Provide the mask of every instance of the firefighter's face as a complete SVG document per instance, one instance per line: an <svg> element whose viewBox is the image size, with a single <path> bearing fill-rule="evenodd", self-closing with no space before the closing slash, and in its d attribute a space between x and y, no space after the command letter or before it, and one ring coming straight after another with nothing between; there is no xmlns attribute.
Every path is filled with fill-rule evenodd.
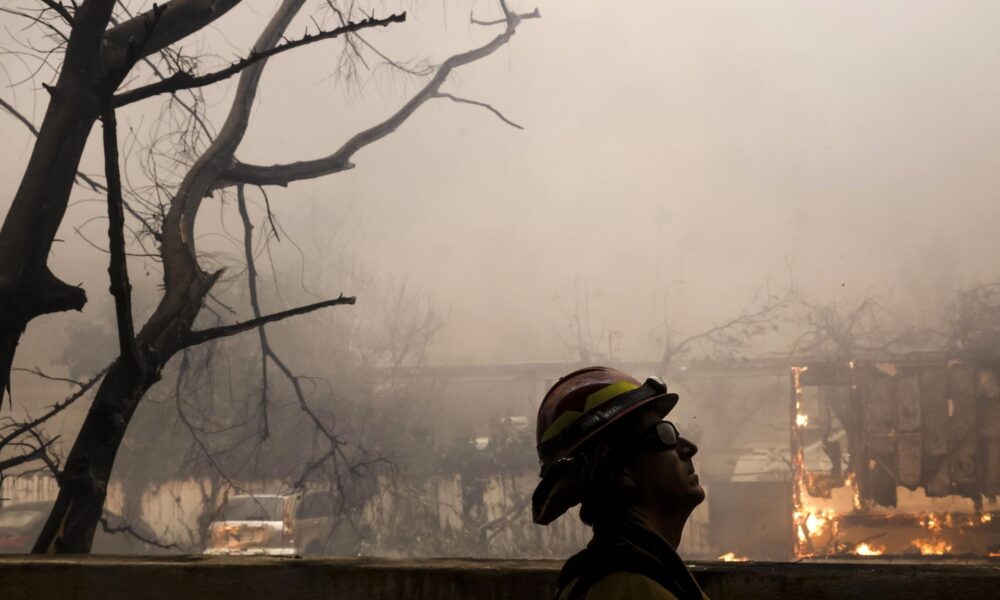
<svg viewBox="0 0 1000 600"><path fill-rule="evenodd" d="M691 458L699 451L695 444L683 437L683 432L676 447L656 452L648 452L638 456L630 469L631 474L638 487L641 502L689 512L705 499L705 492L701 486ZM655 425L661 419L655 412L651 411L641 416L639 423L640 430L644 430Z"/></svg>

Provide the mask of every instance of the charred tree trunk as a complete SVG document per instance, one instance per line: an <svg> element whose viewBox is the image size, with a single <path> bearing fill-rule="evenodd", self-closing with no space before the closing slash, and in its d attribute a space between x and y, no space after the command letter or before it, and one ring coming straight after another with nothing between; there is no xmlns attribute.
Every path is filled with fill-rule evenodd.
<svg viewBox="0 0 1000 600"><path fill-rule="evenodd" d="M114 0L88 0L77 11L67 45L63 69L55 87L45 87L50 95L50 101L27 167L0 232L0 376L0 395L9 389L10 369L19 340L31 319L44 314L82 308L86 300L83 290L60 281L47 269L47 258L65 211L82 152L100 109L98 82L102 74L100 62L102 35L110 19Z"/></svg>
<svg viewBox="0 0 1000 600"><path fill-rule="evenodd" d="M66 210L83 151L90 133L104 105L104 99L120 85L136 61L173 43L206 26L235 6L241 0L173 0L108 29L115 0L85 0L74 12L60 76L54 88L46 86L50 100L26 169L0 232L0 396L9 389L10 371L19 341L30 321L38 316L70 310L81 310L87 300L82 288L65 283L49 271L47 259Z"/></svg>
<svg viewBox="0 0 1000 600"><path fill-rule="evenodd" d="M105 376L60 477L60 494L33 550L36 553L87 553L90 549L94 533L102 513L114 461L128 424L142 396L156 380L151 373L141 373L116 362Z"/></svg>

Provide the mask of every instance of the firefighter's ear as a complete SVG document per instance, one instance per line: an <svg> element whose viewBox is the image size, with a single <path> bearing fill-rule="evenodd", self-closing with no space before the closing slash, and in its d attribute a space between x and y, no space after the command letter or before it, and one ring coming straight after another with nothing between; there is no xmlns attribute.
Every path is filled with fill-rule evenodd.
<svg viewBox="0 0 1000 600"><path fill-rule="evenodd" d="M610 483L623 492L632 492L638 490L638 485L628 467L623 467L612 475Z"/></svg>
<svg viewBox="0 0 1000 600"><path fill-rule="evenodd" d="M627 467L620 465L609 474L606 480L609 485L620 493L629 494L633 493L639 489L639 485L632 474L632 470Z"/></svg>

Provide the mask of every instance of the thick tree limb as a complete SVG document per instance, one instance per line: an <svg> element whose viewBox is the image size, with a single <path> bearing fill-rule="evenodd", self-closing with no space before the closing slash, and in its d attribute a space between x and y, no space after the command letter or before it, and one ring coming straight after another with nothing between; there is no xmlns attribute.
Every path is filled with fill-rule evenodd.
<svg viewBox="0 0 1000 600"><path fill-rule="evenodd" d="M213 340L231 336L248 331L257 327L298 315L306 314L322 308L339 305L354 305L356 297L346 297L341 295L336 298L298 307L252 319L239 323L202 330L189 332L184 338L183 347L189 347Z"/></svg>
<svg viewBox="0 0 1000 600"><path fill-rule="evenodd" d="M242 0L170 0L113 27L104 33L101 61L107 69L121 72L126 64L157 52L209 25L240 3ZM135 51L135 40L142 40L141 48L137 56L129 56L130 51ZM155 19L156 29L150 32L149 26Z"/></svg>
<svg viewBox="0 0 1000 600"><path fill-rule="evenodd" d="M54 88L48 88L52 97L23 177L0 232L0 284L7 283L20 287L44 268L56 233L63 217L86 139L98 111L96 95L89 93L95 81L101 78L97 60L101 47L101 34L107 26L114 0L89 0L78 9L66 49L63 69ZM25 296L23 289L14 289L0 295L0 309L15 296Z"/></svg>
<svg viewBox="0 0 1000 600"><path fill-rule="evenodd" d="M102 42L116 0L88 0L77 9L64 56L64 62L56 86L46 88L52 97L40 130L31 129L38 137L26 170L0 233L0 279L16 277L18 284L34 275L43 268L69 198L69 193L90 128L99 112L98 82L107 82L107 72L102 70L100 57L106 47ZM19 290L10 292L18 296Z"/></svg>
<svg viewBox="0 0 1000 600"><path fill-rule="evenodd" d="M486 57L508 42L523 19L540 18L538 10L523 15L508 13L503 22L507 25L504 31L484 45L464 53L453 55L444 61L430 81L394 114L380 123L356 134L333 153L325 157L313 160L266 166L247 164L236 161L223 175L220 183L229 185L240 183L287 186L291 182L340 172L354 167L350 160L356 152L394 132L423 104L440 93L440 88L454 69Z"/></svg>
<svg viewBox="0 0 1000 600"><path fill-rule="evenodd" d="M195 243L194 224L202 201L216 185L220 174L232 164L235 151L245 135L258 85L267 61L262 59L241 72L234 99L226 119L212 142L191 167L170 203L162 228L161 255L163 259L165 297L149 322L160 328L167 325L179 307L189 305L190 297L187 290L205 276L198 263ZM303 5L304 0L284 0L254 44L253 52L261 53L279 44L287 27Z"/></svg>
<svg viewBox="0 0 1000 600"><path fill-rule="evenodd" d="M116 94L113 101L114 107L120 107L161 94L202 87L224 80L242 71L251 65L281 53L323 40L335 38L345 34L373 27L386 27L392 23L405 22L406 12L379 19L373 17L357 22L350 22L343 26L327 31L323 31L281 44L260 52L253 52L248 56L219 71L199 76L195 76L185 71L179 71L166 79L132 90Z"/></svg>

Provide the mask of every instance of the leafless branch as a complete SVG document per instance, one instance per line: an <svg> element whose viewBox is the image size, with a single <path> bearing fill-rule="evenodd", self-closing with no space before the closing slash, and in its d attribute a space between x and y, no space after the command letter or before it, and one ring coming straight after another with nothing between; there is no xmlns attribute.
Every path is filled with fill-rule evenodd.
<svg viewBox="0 0 1000 600"><path fill-rule="evenodd" d="M455 96L449 93L438 92L433 95L433 97L450 99L454 102L468 104L484 108L492 112L502 121L511 126L520 130L524 129L522 126L510 120L488 103L463 98Z"/></svg>
<svg viewBox="0 0 1000 600"><path fill-rule="evenodd" d="M189 367L189 359L188 350L182 350L182 357L175 386L174 397L178 415L182 422L190 433L195 444L215 471L233 489L242 492L247 491L231 479L201 438L199 434L199 430L186 414L183 409L181 388Z"/></svg>
<svg viewBox="0 0 1000 600"><path fill-rule="evenodd" d="M673 360L688 351L691 346L699 342L706 342L717 347L732 347L744 344L751 338L763 333L781 317L781 311L789 306L796 294L794 286L791 282L784 294L780 296L772 294L766 289L762 292L763 300L756 297L752 299L735 315L705 330L692 334L676 343L670 341L670 332L666 331L667 339L661 361L664 368L668 368Z"/></svg>
<svg viewBox="0 0 1000 600"><path fill-rule="evenodd" d="M116 94L113 99L113 107L120 107L164 93L174 93L181 90L203 87L224 80L237 74L251 65L281 53L312 43L368 28L387 26L392 23L405 22L406 13L398 13L382 19L370 18L333 29L305 35L301 38L281 44L260 52L252 52L246 57L221 70L200 76L195 76L185 71L178 71L167 79L132 90Z"/></svg>
<svg viewBox="0 0 1000 600"><path fill-rule="evenodd" d="M105 374L110 368L110 364L80 386L80 389L75 392L62 401L50 407L48 411L41 416L19 425L11 432L0 439L0 448L1 448L19 436L35 428L70 406L86 394Z"/></svg>
<svg viewBox="0 0 1000 600"><path fill-rule="evenodd" d="M454 69L486 57L507 43L515 33L521 20L540 17L538 10L522 15L510 13L506 21L507 25L504 31L482 46L450 57L443 62L429 82L403 105L398 111L380 123L358 133L352 137L333 153L325 157L313 160L266 166L248 164L235 161L223 176L220 185L230 185L242 183L285 186L294 181L313 178L343 171L353 168L352 158L356 152L395 131L421 106L429 99L435 96Z"/></svg>
<svg viewBox="0 0 1000 600"><path fill-rule="evenodd" d="M156 539L145 536L136 531L132 525L126 524L112 527L108 521L107 514L101 516L100 523L104 532L110 534L115 534L124 533L142 542L161 549L168 550L174 549L181 550L180 546L175 543L166 544Z"/></svg>
<svg viewBox="0 0 1000 600"><path fill-rule="evenodd" d="M69 12L67 8L63 4L57 0L42 0L42 2L57 13L71 26L73 26L74 22L73 16Z"/></svg>
<svg viewBox="0 0 1000 600"><path fill-rule="evenodd" d="M354 305L356 297L346 297L341 295L336 298L294 308L238 323L204 330L192 331L186 335L183 343L183 347L191 347L205 342L230 336L251 330L259 326L278 321L291 317L308 313L320 309L337 305Z"/></svg>
<svg viewBox="0 0 1000 600"><path fill-rule="evenodd" d="M471 24L482 26L491 26L509 23L512 18L540 18L540 12L537 8L531 13L521 15L517 15L510 10L505 0L500 0L499 5L505 17L491 20L483 20L475 18L474 12L470 11L469 18Z"/></svg>
<svg viewBox="0 0 1000 600"><path fill-rule="evenodd" d="M28 14L28 13L6 7L0 7L0 11L26 19L44 27L57 36L62 39L62 43L68 42L68 37L64 32L47 20L37 15Z"/></svg>
<svg viewBox="0 0 1000 600"><path fill-rule="evenodd" d="M110 259L109 263L110 289L115 301L115 306L119 346L121 359L126 365L141 366L142 362L136 343L131 304L131 287L128 275L124 235L124 217L118 157L116 116L114 109L107 109L102 116L106 179L108 186L107 202L108 206L108 230Z"/></svg>
<svg viewBox="0 0 1000 600"><path fill-rule="evenodd" d="M43 379L68 383L81 387L87 384L75 379L50 375L42 371L37 367L31 369L19 367L11 368L11 372L21 372L33 374Z"/></svg>
<svg viewBox="0 0 1000 600"><path fill-rule="evenodd" d="M54 466L55 464L49 456L48 452L51 445L58 440L58 436L49 440L45 440L34 446L26 453L6 459L0 461L0 476L7 470L38 460L44 461L47 465ZM41 440L40 434L32 431L36 439ZM27 445L23 443L19 445Z"/></svg>
<svg viewBox="0 0 1000 600"><path fill-rule="evenodd" d="M38 130L31 121L5 100L0 97L0 108L2 108L23 124L36 138L39 134ZM93 191L106 191L106 187L97 182L87 175L77 170L76 177L86 183Z"/></svg>
<svg viewBox="0 0 1000 600"><path fill-rule="evenodd" d="M262 314L260 308L257 290L257 272L253 252L252 232L253 228L246 205L244 185L238 185L237 190L237 206L242 221L244 233L244 256L246 263L249 295L252 311L255 318L260 318ZM265 327L262 325L257 327L261 351L261 393L260 398L262 422L261 431L262 438L266 439L269 435L268 406L268 358L272 351L266 335Z"/></svg>

